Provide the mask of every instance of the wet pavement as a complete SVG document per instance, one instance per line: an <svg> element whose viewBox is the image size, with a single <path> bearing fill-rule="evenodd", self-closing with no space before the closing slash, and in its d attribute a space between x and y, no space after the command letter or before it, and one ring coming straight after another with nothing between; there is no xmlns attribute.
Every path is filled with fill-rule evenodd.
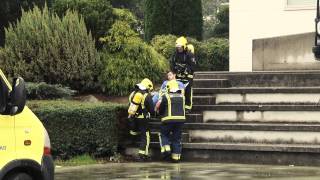
<svg viewBox="0 0 320 180"><path fill-rule="evenodd" d="M316 180L320 179L320 167L308 167L286 166L260 165L232 164L201 163L182 163L178 164L158 163L112 163L108 164L66 168L64 167L56 169L56 176L55 180L99 180L120 179L124 180L128 179L145 180L161 179L172 180L192 180L196 179L203 180L253 180L257 179L276 180Z"/></svg>

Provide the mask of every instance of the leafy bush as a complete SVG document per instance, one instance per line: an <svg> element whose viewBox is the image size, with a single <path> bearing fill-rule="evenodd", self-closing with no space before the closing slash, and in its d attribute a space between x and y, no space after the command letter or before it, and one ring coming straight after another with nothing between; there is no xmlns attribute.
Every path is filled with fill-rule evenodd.
<svg viewBox="0 0 320 180"><path fill-rule="evenodd" d="M100 39L104 44L103 52L102 53L103 69L99 80L104 88L104 92L110 95L123 95L128 94L130 90L132 90L134 84L140 81L144 78L150 78L154 82L160 82L163 74L168 66L168 64L166 60L150 46L146 44L130 26L127 22L121 21L120 20L115 22L109 32L109 35Z"/></svg>
<svg viewBox="0 0 320 180"><path fill-rule="evenodd" d="M53 9L61 18L65 15L68 10L75 10L79 12L84 18L87 29L91 31L93 37L97 40L101 37L105 36L107 32L110 28L113 23L113 9L108 0L55 0L53 5Z"/></svg>
<svg viewBox="0 0 320 180"><path fill-rule="evenodd" d="M161 54L167 59L169 59L172 55L175 50L175 42L177 38L177 36L173 35L157 35L151 40L151 44L157 52Z"/></svg>
<svg viewBox="0 0 320 180"><path fill-rule="evenodd" d="M135 28L137 25L138 21L135 15L130 12L129 10L125 9L123 9L113 8L113 15L115 16L115 20L120 21L126 22L126 23L130 25L131 28Z"/></svg>
<svg viewBox="0 0 320 180"><path fill-rule="evenodd" d="M116 8L125 8L130 10L130 12L131 12L137 16L140 22L144 21L143 20L144 14L145 7L144 9L145 4L145 0L110 0L111 5Z"/></svg>
<svg viewBox="0 0 320 180"><path fill-rule="evenodd" d="M100 157L105 157L110 156L117 152L119 133L118 127L122 114L126 115L125 107L123 105L102 103L82 103L75 101L31 101L27 104L33 112L41 119L49 134L51 141L53 157L61 159L67 159L79 155L87 154Z"/></svg>
<svg viewBox="0 0 320 180"><path fill-rule="evenodd" d="M198 60L198 71L228 71L229 69L229 43L228 39L211 38L201 43L201 45L196 56ZM197 53L197 49L196 48L196 53Z"/></svg>
<svg viewBox="0 0 320 180"><path fill-rule="evenodd" d="M196 71L227 71L229 67L229 43L227 39L217 38L212 38L201 42L196 40L192 38L188 38L188 43L193 44L195 48L195 53L197 64ZM168 59L171 57L175 50L175 42L177 37L173 35L160 35L162 36L157 36L150 42L156 51L164 56Z"/></svg>
<svg viewBox="0 0 320 180"><path fill-rule="evenodd" d="M24 12L23 10L21 19L16 26L11 25L6 31L5 57L3 62L1 62L1 66L5 67L6 74L11 77L19 75L25 78L26 81L33 82L46 82L52 84L60 84L82 91L95 89L98 87L96 80L99 73L99 58L95 46L94 41L91 36L87 31L83 19L79 17L78 13L69 11L65 14L67 15L61 19L57 16L49 13L47 6L42 11L36 7L32 11Z"/></svg>
<svg viewBox="0 0 320 180"><path fill-rule="evenodd" d="M67 98L71 98L71 96L75 94L75 91L74 91L67 87L63 87L62 85L51 85L44 82L40 82L42 83L26 83L27 97L29 99L40 99L38 100L47 99L56 99Z"/></svg>

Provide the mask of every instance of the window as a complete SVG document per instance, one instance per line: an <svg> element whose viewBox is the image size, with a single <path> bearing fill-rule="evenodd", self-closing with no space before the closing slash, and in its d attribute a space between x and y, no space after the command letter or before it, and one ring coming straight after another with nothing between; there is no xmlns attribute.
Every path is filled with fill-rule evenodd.
<svg viewBox="0 0 320 180"><path fill-rule="evenodd" d="M303 7L310 6L308 7L316 6L316 4L317 0L287 0L287 6L292 7L290 6L298 7L296 6L301 7L305 6Z"/></svg>
<svg viewBox="0 0 320 180"><path fill-rule="evenodd" d="M286 9L290 10L307 9L315 9L316 7L317 0L286 0Z"/></svg>

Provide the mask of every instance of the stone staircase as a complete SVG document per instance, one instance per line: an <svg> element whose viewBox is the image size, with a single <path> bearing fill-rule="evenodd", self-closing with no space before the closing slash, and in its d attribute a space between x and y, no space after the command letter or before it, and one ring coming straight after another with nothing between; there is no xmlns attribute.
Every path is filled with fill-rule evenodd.
<svg viewBox="0 0 320 180"><path fill-rule="evenodd" d="M296 71L294 72L263 72L241 73L219 72L198 72L195 74L194 87L194 95L193 99L194 103L192 113L187 115L187 121L184 128L183 139L183 154L182 156L184 161L200 161L238 163L281 164L308 165L320 165L320 71L310 71L304 72ZM160 121L155 119L151 122L153 153L154 157L159 157L159 148L157 132L159 131ZM126 153L130 154L129 147Z"/></svg>

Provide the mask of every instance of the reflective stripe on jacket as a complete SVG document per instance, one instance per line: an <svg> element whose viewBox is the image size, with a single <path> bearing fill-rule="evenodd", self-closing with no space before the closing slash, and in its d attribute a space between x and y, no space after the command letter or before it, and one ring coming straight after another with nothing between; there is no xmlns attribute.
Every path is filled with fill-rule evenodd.
<svg viewBox="0 0 320 180"><path fill-rule="evenodd" d="M185 117L185 99L182 93L171 93L167 94L163 95L163 99L161 104L160 107L160 113L162 117L161 120L163 122L184 122L186 118Z"/></svg>

